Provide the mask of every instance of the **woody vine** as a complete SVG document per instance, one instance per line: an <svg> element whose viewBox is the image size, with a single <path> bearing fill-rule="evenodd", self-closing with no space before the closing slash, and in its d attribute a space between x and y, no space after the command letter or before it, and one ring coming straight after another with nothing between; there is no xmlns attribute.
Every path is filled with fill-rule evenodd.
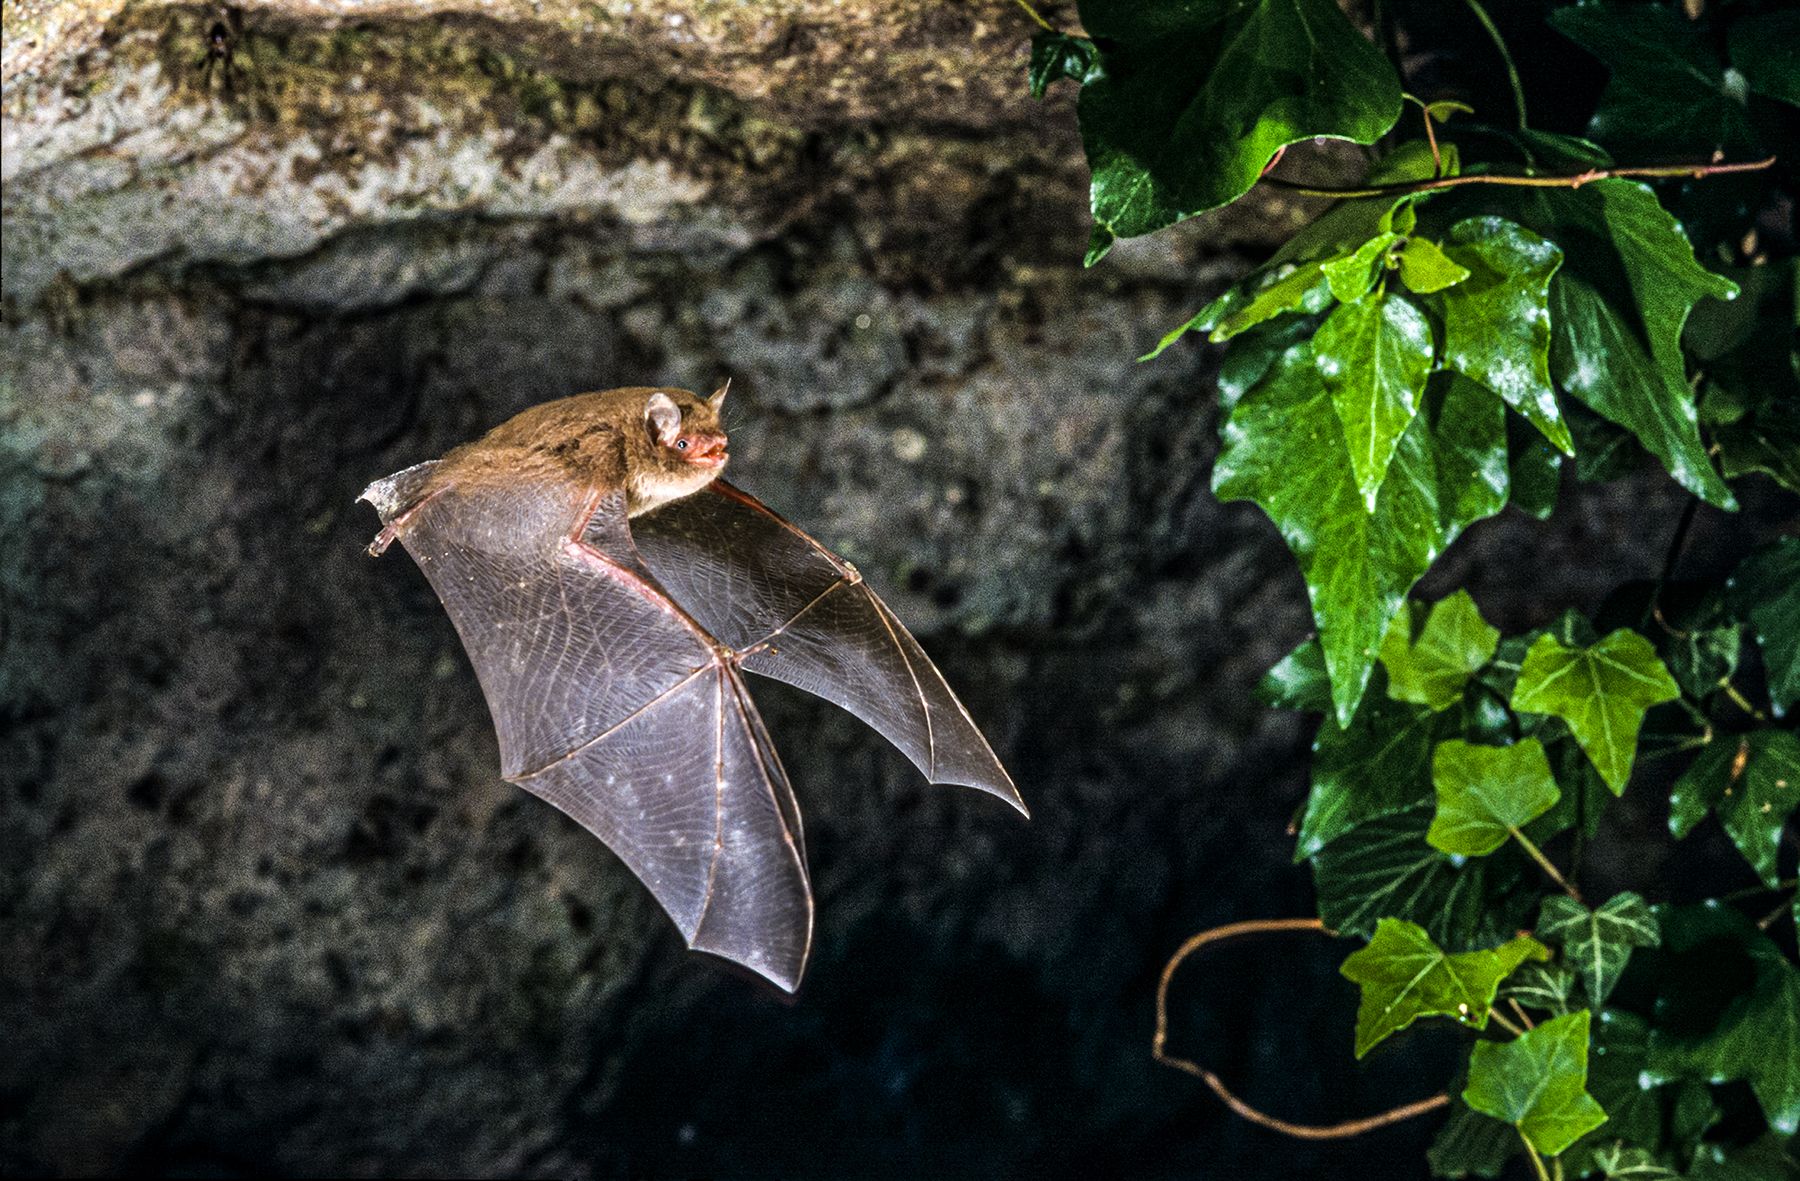
<svg viewBox="0 0 1800 1181"><path fill-rule="evenodd" d="M1744 557L1717 577L1682 569L1697 506L1732 512L1748 489L1800 509L1800 362L1796 358L1794 108L1800 105L1800 7L1770 0L1483 4L1382 0L1347 13L1333 0L1091 0L1049 16L1018 0L1035 24L1028 83L1035 96L1070 82L1092 178L1089 265L1102 264L1116 240L1155 233L1268 185L1336 200L1262 265L1164 337L1156 350L1221 345L1222 440L1211 483L1219 498L1256 503L1283 534L1305 578L1317 633L1267 673L1260 691L1270 706L1321 714L1295 855L1313 870L1318 917L1246 923L1198 935L1171 960L1158 992L1157 1059L1200 1078L1242 1116L1289 1135L1327 1138L1426 1115L1443 1121L1428 1158L1437 1176L1770 1178L1800 1176L1800 972L1795 963L1797 813L1800 809L1800 528L1740 539ZM1362 998L1345 1047L1360 1058L1418 1021L1456 1022L1468 1030L1464 1067L1442 1090L1365 1119L1326 1127L1252 1108L1189 1050L1170 1046L1166 1011L1181 1001L1177 969L1209 943L1262 930L1325 931L1346 943L1342 972ZM1659 578L1619 585L1592 618L1570 612L1522 634L1502 634L1465 590L1426 604L1408 594L1459 533L1508 507L1548 519L1571 481L1607 482L1657 464L1689 497L1676 519L1642 523L1670 538ZM1590 897L1582 858L1629 792L1665 811L1672 839L1718 829L1743 858L1697 902L1676 905L1664 880ZM1576 53L1603 85L1574 128L1532 118L1541 106L1566 120L1567 96L1535 94L1511 46ZM1320 138L1366 145L1364 175L1348 185L1318 178Z"/></svg>

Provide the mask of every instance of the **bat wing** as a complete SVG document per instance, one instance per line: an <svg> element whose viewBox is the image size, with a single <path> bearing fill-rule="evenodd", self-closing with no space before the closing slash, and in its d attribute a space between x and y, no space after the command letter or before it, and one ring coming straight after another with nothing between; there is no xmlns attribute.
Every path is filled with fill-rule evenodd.
<svg viewBox="0 0 1800 1181"><path fill-rule="evenodd" d="M602 839L651 890L691 946L739 962L792 992L808 957L813 911L799 818L788 780L730 654L671 602L631 546L622 492L584 505L572 490L538 486L447 488L418 499L430 469L422 465L377 482L364 493L382 515L385 537L398 537L439 593L476 671L498 731L504 777L552 803Z"/></svg>
<svg viewBox="0 0 1800 1181"><path fill-rule="evenodd" d="M657 579L705 629L738 652L741 667L789 683L842 706L884 735L934 783L967 785L993 794L1029 814L1012 781L968 713L913 637L851 565L745 492L717 480L706 489L637 518L629 524L638 550Z"/></svg>

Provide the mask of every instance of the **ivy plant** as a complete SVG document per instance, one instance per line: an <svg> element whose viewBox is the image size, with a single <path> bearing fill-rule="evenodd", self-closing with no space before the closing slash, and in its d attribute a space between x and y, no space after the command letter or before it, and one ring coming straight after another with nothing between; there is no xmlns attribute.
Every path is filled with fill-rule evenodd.
<svg viewBox="0 0 1800 1181"><path fill-rule="evenodd" d="M1312 867L1322 928L1356 942L1341 970L1362 992L1351 1052L1378 1053L1416 1021L1450 1021L1466 1030L1467 1061L1439 1099L1402 1110L1446 1113L1428 1162L1438 1176L1800 1178L1800 969L1795 966L1795 822L1800 813L1800 322L1796 316L1794 107L1800 104L1800 6L1775 0L1546 0L1497 8L1438 0L1077 0L1062 26L1020 1L1037 25L1026 84L1040 98L1070 86L1092 180L1089 265L1101 264L1118 240L1156 233L1267 187L1329 200L1288 242L1181 323L1165 325L1145 364L1172 348L1218 348L1221 437L1211 485L1219 498L1257 504L1287 543L1303 575L1317 632L1267 673L1258 692L1271 707L1321 714L1294 856ZM1591 618L1571 611L1534 629L1496 627L1466 588L1418 602L1415 585L1459 534L1510 508L1545 519L1569 483L1615 481L1655 465L1687 498L1677 515L1634 522L1671 538L1659 579L1616 587ZM1631 816L1666 809L1674 853L1595 899L1582 857L1631 796ZM1747 499L1795 522L1784 530L1721 527L1710 572L1678 577L1695 511L1731 514ZM1719 868L1702 901L1667 872L1709 830L1743 865ZM1348 153L1311 150L1323 139L1360 145L1360 176L1342 176ZM1508 44L1531 44L1536 69L1521 71Z"/></svg>

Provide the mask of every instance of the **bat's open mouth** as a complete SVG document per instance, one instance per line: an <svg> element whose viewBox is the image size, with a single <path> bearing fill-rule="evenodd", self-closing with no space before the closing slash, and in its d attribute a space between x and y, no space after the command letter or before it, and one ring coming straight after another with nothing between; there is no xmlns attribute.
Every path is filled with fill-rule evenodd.
<svg viewBox="0 0 1800 1181"><path fill-rule="evenodd" d="M722 468L728 459L727 446L723 438L716 441L701 441L686 457L689 463L708 468Z"/></svg>

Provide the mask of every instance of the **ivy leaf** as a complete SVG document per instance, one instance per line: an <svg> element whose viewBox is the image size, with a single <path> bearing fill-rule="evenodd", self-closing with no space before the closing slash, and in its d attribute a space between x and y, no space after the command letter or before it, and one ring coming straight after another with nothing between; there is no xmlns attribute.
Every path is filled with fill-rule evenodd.
<svg viewBox="0 0 1800 1181"><path fill-rule="evenodd" d="M1577 982L1574 973L1559 963L1525 963L1504 982L1499 995L1520 1005L1557 1016L1561 1016L1579 1007L1574 998Z"/></svg>
<svg viewBox="0 0 1800 1181"><path fill-rule="evenodd" d="M1271 517L1294 552L1306 580L1332 686L1337 724L1347 726L1363 693L1382 638L1406 591L1463 527L1504 507L1508 483L1502 406L1490 393L1464 380L1447 383L1436 406L1415 417L1395 448L1391 469L1370 511L1349 472L1341 423L1306 344L1291 347L1265 379L1236 403L1223 430L1224 445L1213 472L1213 488L1221 501L1252 499Z"/></svg>
<svg viewBox="0 0 1800 1181"><path fill-rule="evenodd" d="M1796 337L1796 259L1788 258L1727 272L1743 293L1732 302L1707 301L1696 307L1684 339L1701 366L1703 402L1699 414L1718 450L1725 477L1734 478L1754 472L1764 473L1791 491L1800 492L1800 337Z"/></svg>
<svg viewBox="0 0 1800 1181"><path fill-rule="evenodd" d="M1077 108L1092 177L1090 200L1096 224L1088 264L1103 258L1113 239L1150 233L1197 213L1229 203L1249 190L1278 150L1289 144L1319 136L1372 144L1396 122L1402 108L1399 81L1383 54L1352 25L1332 0L1196 0L1173 8L1157 0L1080 0L1080 21L1100 48L1102 72L1083 87Z"/></svg>
<svg viewBox="0 0 1800 1181"><path fill-rule="evenodd" d="M1650 706L1675 699L1680 691L1648 640L1630 629L1619 629L1588 648L1568 648L1551 635L1540 637L1527 653L1510 701L1514 709L1561 716L1615 795L1622 793L1629 778L1643 716Z"/></svg>
<svg viewBox="0 0 1800 1181"><path fill-rule="evenodd" d="M1660 933L1656 918L1640 894L1621 892L1594 911L1564 895L1549 895L1543 901L1536 932L1543 939L1560 944L1568 961L1580 972L1588 996L1596 1007L1604 1003L1619 980L1634 947L1659 945Z"/></svg>
<svg viewBox="0 0 1800 1181"><path fill-rule="evenodd" d="M1448 1178L1479 1177L1493 1179L1500 1178L1508 1162L1519 1150L1520 1142L1515 1132L1506 1124L1471 1109L1459 1099L1453 1102L1451 1113L1426 1153L1433 1176Z"/></svg>
<svg viewBox="0 0 1800 1181"><path fill-rule="evenodd" d="M1396 700L1428 706L1431 710L1444 710L1460 701L1469 676L1493 657L1501 633L1486 623L1468 592L1460 590L1434 604L1416 640L1411 639L1412 603L1404 604L1383 641L1380 657L1388 676L1388 695Z"/></svg>
<svg viewBox="0 0 1800 1181"><path fill-rule="evenodd" d="M1529 936L1521 936L1495 949L1449 954L1440 949L1419 926L1402 920L1383 918L1369 944L1346 957L1340 973L1361 988L1354 1053L1360 1059L1379 1042L1425 1016L1447 1016L1473 1028L1485 1029L1496 991L1502 980L1527 959L1548 959L1549 951Z"/></svg>
<svg viewBox="0 0 1800 1181"><path fill-rule="evenodd" d="M1314 636L1303 642L1268 671L1259 682L1256 691L1259 700L1274 708L1301 711L1329 712L1331 708L1330 683L1325 668L1322 648Z"/></svg>
<svg viewBox="0 0 1800 1181"><path fill-rule="evenodd" d="M1510 477L1512 490L1511 503L1515 508L1538 520L1548 520L1556 507L1564 456L1536 431L1516 430L1510 420L1508 424Z"/></svg>
<svg viewBox="0 0 1800 1181"><path fill-rule="evenodd" d="M1371 238L1350 255L1325 262L1320 268L1335 299L1344 304L1350 304L1362 299L1374 287L1378 271L1378 263L1384 260L1391 247L1401 238L1390 230Z"/></svg>
<svg viewBox="0 0 1800 1181"><path fill-rule="evenodd" d="M1800 970L1788 962L1778 946L1738 912L1715 901L1683 908L1657 908L1665 946L1656 971L1658 1024L1650 1033L1649 1075L1662 1079L1689 1078L1704 1082L1748 1081L1770 1126L1787 1136L1800 1129Z"/></svg>
<svg viewBox="0 0 1800 1181"><path fill-rule="evenodd" d="M1680 1181L1680 1175L1676 1170L1658 1162L1650 1152L1640 1147L1626 1145L1622 1140L1594 1150L1591 1160L1607 1181Z"/></svg>
<svg viewBox="0 0 1800 1181"><path fill-rule="evenodd" d="M1710 1142L1700 1145L1687 1174L1688 1181L1793 1181L1800 1178L1800 1165L1784 1146L1782 1138L1767 1133L1743 1147Z"/></svg>
<svg viewBox="0 0 1800 1181"><path fill-rule="evenodd" d="M1732 25L1728 37L1729 54L1733 66L1743 74L1752 91L1800 107L1800 12L1773 10L1740 19Z"/></svg>
<svg viewBox="0 0 1800 1181"><path fill-rule="evenodd" d="M1800 697L1800 538L1785 537L1752 555L1738 566L1728 581L1728 599L1733 609L1749 622L1767 671L1768 689L1776 716L1782 716Z"/></svg>
<svg viewBox="0 0 1800 1181"><path fill-rule="evenodd" d="M1659 650L1672 675L1683 690L1697 699L1703 699L1719 690L1723 682L1735 672L1742 648L1743 632L1741 623L1726 614L1723 595L1713 590L1691 605L1671 604L1666 598L1660 605L1663 619L1668 625L1657 638Z"/></svg>
<svg viewBox="0 0 1800 1181"><path fill-rule="evenodd" d="M1549 16L1551 25L1602 60L1611 76L1588 130L1600 142L1627 152L1679 153L1685 150L1704 155L1715 149L1742 149L1754 143L1744 105L1743 80L1728 78L1702 29L1671 10L1652 5L1578 4L1554 10Z"/></svg>
<svg viewBox="0 0 1800 1181"><path fill-rule="evenodd" d="M1372 937L1379 917L1402 918L1422 926L1438 946L1455 951L1493 946L1517 933L1533 898L1519 888L1526 866L1523 859L1504 850L1492 857L1470 860L1448 857L1424 842L1429 813L1421 809L1372 820L1331 844L1313 858L1319 915L1328 927L1344 934Z"/></svg>
<svg viewBox="0 0 1800 1181"><path fill-rule="evenodd" d="M1560 795L1542 745L1533 737L1509 746L1478 746L1454 738L1438 745L1432 756L1432 775L1438 807L1426 838L1431 845L1447 853L1479 857L1492 853L1522 826L1551 809Z"/></svg>
<svg viewBox="0 0 1800 1181"><path fill-rule="evenodd" d="M1068 78L1084 85L1098 76L1099 51L1091 39L1055 32L1045 31L1034 35L1028 71L1028 87L1032 98L1043 98L1052 83Z"/></svg>
<svg viewBox="0 0 1800 1181"><path fill-rule="evenodd" d="M1419 308L1404 298L1378 293L1341 305L1322 323L1313 340L1314 359L1342 425L1350 465L1366 508L1372 512L1401 436L1418 412L1432 360L1433 343L1430 325Z"/></svg>
<svg viewBox="0 0 1800 1181"><path fill-rule="evenodd" d="M1551 281L1563 259L1560 248L1517 224L1495 217L1463 219L1450 229L1450 255L1467 270L1468 279L1442 294L1445 335L1444 364L1487 386L1541 431L1545 438L1566 454L1574 454L1573 440L1561 416L1549 372L1551 325L1548 300Z"/></svg>
<svg viewBox="0 0 1800 1181"><path fill-rule="evenodd" d="M1686 837L1711 809L1717 812L1723 827L1767 887L1775 887L1779 881L1778 854L1786 821L1800 804L1800 735L1766 728L1741 736L1735 743L1723 738L1713 740L1676 783L1671 793L1670 829L1677 838Z"/></svg>
<svg viewBox="0 0 1800 1181"><path fill-rule="evenodd" d="M1471 271L1448 256L1438 243L1424 237L1413 237L1408 239L1398 258L1398 267L1401 279L1410 290L1418 294L1433 294L1459 284L1470 277Z"/></svg>
<svg viewBox="0 0 1800 1181"><path fill-rule="evenodd" d="M1340 730L1330 718L1321 723L1314 743L1310 791L1299 829L1295 861L1311 857L1333 841L1366 821L1418 806L1430 798L1430 750L1442 727L1431 710L1393 701L1378 691L1366 694L1349 726Z"/></svg>
<svg viewBox="0 0 1800 1181"><path fill-rule="evenodd" d="M1706 1086L1684 1082L1665 1085L1647 1074L1650 1029L1645 1019L1623 1009L1606 1009L1595 1018L1587 1088L1607 1113L1607 1123L1566 1150L1562 1159L1573 1177L1587 1173L1604 1151L1622 1141L1666 1153L1687 1154L1695 1140L1719 1117Z"/></svg>
<svg viewBox="0 0 1800 1181"><path fill-rule="evenodd" d="M1606 1113L1586 1090L1590 1013L1584 1010L1544 1022L1509 1042L1479 1041L1471 1050L1468 1085L1461 1095L1471 1108L1512 1124L1537 1151L1553 1157L1606 1120Z"/></svg>

